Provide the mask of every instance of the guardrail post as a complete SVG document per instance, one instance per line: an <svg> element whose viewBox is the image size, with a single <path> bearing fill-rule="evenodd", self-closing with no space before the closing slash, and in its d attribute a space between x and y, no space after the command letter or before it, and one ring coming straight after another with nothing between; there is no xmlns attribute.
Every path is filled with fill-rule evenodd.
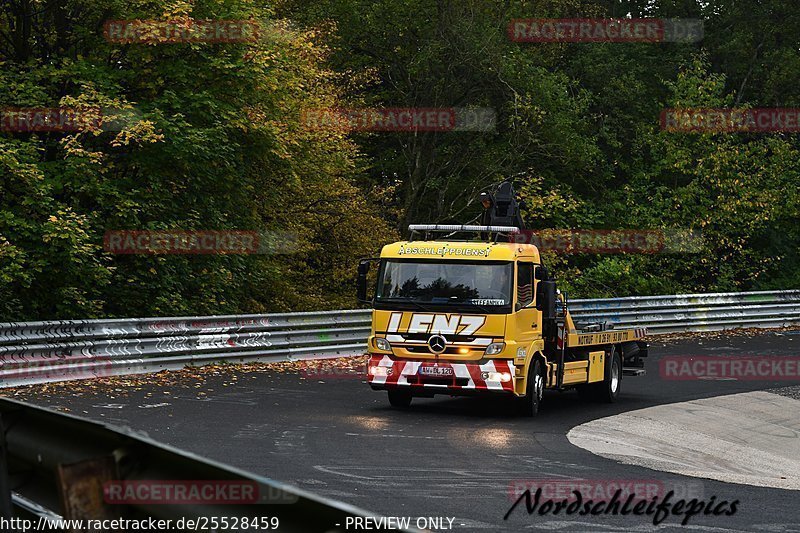
<svg viewBox="0 0 800 533"><path fill-rule="evenodd" d="M104 495L104 487L106 483L111 482L119 478L116 462L112 456L103 456L71 464L59 464L57 468L57 478L63 517L68 520L107 519L119 518L119 506L115 508L105 503L104 498L98 498L97 495Z"/></svg>
<svg viewBox="0 0 800 533"><path fill-rule="evenodd" d="M2 414L0 414L0 517L7 520L11 520L14 515L11 498L11 490L8 467L6 434L5 429L5 425Z"/></svg>

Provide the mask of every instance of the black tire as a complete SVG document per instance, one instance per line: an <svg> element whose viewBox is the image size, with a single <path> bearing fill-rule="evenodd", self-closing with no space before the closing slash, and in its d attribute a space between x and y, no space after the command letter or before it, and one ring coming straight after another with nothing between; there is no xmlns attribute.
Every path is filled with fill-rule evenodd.
<svg viewBox="0 0 800 533"><path fill-rule="evenodd" d="M598 383L597 394L598 401L605 403L613 403L618 399L622 379L623 371L622 359L619 353L612 348L611 356L609 358L606 369L607 370L604 382Z"/></svg>
<svg viewBox="0 0 800 533"><path fill-rule="evenodd" d="M520 415L527 417L535 417L538 413L540 404L543 397L544 385L544 376L540 359L536 358L531 363L529 369L525 397L518 398Z"/></svg>
<svg viewBox="0 0 800 533"><path fill-rule="evenodd" d="M590 384L577 386L576 388L581 400L605 403L614 403L618 398L622 377L622 359L618 352L612 348L611 352L607 358L603 381Z"/></svg>
<svg viewBox="0 0 800 533"><path fill-rule="evenodd" d="M411 405L412 399L411 391L393 389L388 391L388 395L389 401L392 407L399 408L407 408Z"/></svg>

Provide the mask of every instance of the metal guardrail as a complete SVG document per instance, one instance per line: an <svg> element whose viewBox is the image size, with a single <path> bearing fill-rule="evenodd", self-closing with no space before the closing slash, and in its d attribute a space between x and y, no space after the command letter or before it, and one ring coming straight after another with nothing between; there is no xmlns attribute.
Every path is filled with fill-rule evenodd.
<svg viewBox="0 0 800 533"><path fill-rule="evenodd" d="M56 321L21 323L0 323L0 387L106 376L156 372L216 362L281 361L345 356L363 353L370 326L369 310L305 313L168 318Z"/></svg>
<svg viewBox="0 0 800 533"><path fill-rule="evenodd" d="M323 358L362 354L370 328L370 310L343 310L322 312L257 315L32 322L28 323L0 323L0 387L103 376L156 372L215 362L278 361ZM654 296L581 300L570 300L570 310L576 322L583 323L603 321L618 327L630 326L645 327L653 334L692 331L704 331L751 327L777 327L800 323L800 290Z"/></svg>
<svg viewBox="0 0 800 533"><path fill-rule="evenodd" d="M646 327L651 334L750 328L762 328L781 327L800 323L800 290L766 291L652 296L582 300L570 300L570 311L576 321L585 322L605 321L617 327Z"/></svg>
<svg viewBox="0 0 800 533"><path fill-rule="evenodd" d="M311 494L291 486L214 462L154 441L140 434L4 398L0 404L0 474L0 516L4 519L29 520L28 525L17 522L14 531L123 531L163 529L173 531L260 531L271 530L302 533L343 533L359 517L377 516L353 506ZM156 526L143 528L115 526L113 520L148 520L171 520L170 527ZM109 520L104 527L87 527L86 520ZM84 520L82 528L67 525L62 520Z"/></svg>

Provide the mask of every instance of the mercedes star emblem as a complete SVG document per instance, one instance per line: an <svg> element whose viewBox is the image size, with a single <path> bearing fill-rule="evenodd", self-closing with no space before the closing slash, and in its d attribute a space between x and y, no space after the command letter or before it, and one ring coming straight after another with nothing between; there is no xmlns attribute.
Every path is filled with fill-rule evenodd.
<svg viewBox="0 0 800 533"><path fill-rule="evenodd" d="M446 340L443 336L439 335L433 335L428 339L428 344L432 352L438 354L444 352L447 344Z"/></svg>

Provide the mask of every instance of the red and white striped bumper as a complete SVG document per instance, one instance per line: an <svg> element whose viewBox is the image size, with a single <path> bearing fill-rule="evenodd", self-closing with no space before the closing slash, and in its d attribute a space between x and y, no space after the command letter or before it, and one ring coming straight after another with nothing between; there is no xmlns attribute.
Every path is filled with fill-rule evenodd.
<svg viewBox="0 0 800 533"><path fill-rule="evenodd" d="M394 360L387 356L377 355L371 355L368 364L368 383L374 388L379 389L409 387L413 389L423 389L427 392L433 392L437 389L444 391L452 390L465 392L470 390L505 393L514 393L514 376L515 368L512 360L491 360L483 364L447 362L439 361L436 366L446 368L452 368L454 375L447 377L432 377L420 374L419 370L421 366L434 366L432 361L424 361ZM487 379L492 377L488 373L508 373L512 377L507 381ZM373 375L373 367L382 367L386 369L386 375Z"/></svg>

